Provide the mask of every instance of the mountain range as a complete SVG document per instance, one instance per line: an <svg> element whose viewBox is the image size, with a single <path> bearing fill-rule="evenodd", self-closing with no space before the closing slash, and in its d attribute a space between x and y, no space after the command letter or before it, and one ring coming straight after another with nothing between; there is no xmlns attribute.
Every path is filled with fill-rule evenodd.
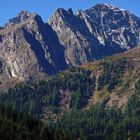
<svg viewBox="0 0 140 140"><path fill-rule="evenodd" d="M9 20L4 26L0 28L0 88L3 90L7 88L11 87L20 81L26 81L30 82L36 79L43 79L53 74L55 74L72 67L85 64L89 62L95 61L117 53L123 52L133 48L139 46L140 42L140 18L126 10L118 8L108 4L98 4L84 11L79 10L74 14L71 8L67 10L60 8L56 10L56 11L48 21L49 22L44 22L39 15L30 13L26 11L22 11L15 17Z"/></svg>
<svg viewBox="0 0 140 140"><path fill-rule="evenodd" d="M27 139L44 140L49 139L53 140L57 139L74 140L126 140L140 139L140 50L140 18L126 10L118 8L108 4L98 4L84 11L79 10L75 13L70 9L66 10L62 8L57 9L55 13L45 23L40 16L35 13L30 13L27 11L22 11L15 17L11 19L2 27L0 27L0 125L0 138L8 140L14 139Z"/></svg>

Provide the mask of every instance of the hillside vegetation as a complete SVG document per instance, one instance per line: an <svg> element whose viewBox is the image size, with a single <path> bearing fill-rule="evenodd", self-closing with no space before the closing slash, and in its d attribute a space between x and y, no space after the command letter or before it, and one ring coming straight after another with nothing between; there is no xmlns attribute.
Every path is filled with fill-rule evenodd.
<svg viewBox="0 0 140 140"><path fill-rule="evenodd" d="M19 113L16 111L1 105L0 106L0 139L3 140L59 140L70 140L70 139L67 134L59 129L50 129L45 126L42 122L32 117L31 117L24 113Z"/></svg>
<svg viewBox="0 0 140 140"><path fill-rule="evenodd" d="M73 137L74 138L80 138L80 140L108 140L132 140L134 139L139 140L140 138L140 77L135 86L135 92L128 101L128 102L123 112L119 109L115 107L109 108L105 101L101 103L89 108L88 110L74 110L65 114L61 117L59 119L57 123L58 127L68 131Z"/></svg>
<svg viewBox="0 0 140 140"><path fill-rule="evenodd" d="M53 114L56 113L56 114L73 109L79 109L86 108L95 104L102 101L107 100L107 104L111 107L116 106L123 108L125 107L129 98L134 94L135 90L135 83L138 81L140 73L140 48L137 48L130 51L100 60L93 63L89 63L85 65L75 68L77 67L71 69L55 75L51 77L47 80L34 82L35 83L21 83L16 85L14 89L9 89L8 93L4 93L0 94L0 102L5 105L12 106L13 108L29 114L33 114L36 116L41 116L46 114L49 112Z"/></svg>
<svg viewBox="0 0 140 140"><path fill-rule="evenodd" d="M48 115L57 113L56 114L72 109L79 109L84 107L88 102L88 100L92 94L94 90L95 84L95 80L94 76L92 76L90 71L86 70L83 70L79 68L73 68L73 69L66 71L55 76L54 76L47 81L41 81L30 84L25 84L23 83L16 85L14 89L9 89L8 93L4 93L0 95L0 102L8 106L12 106L14 110L15 109L20 110L18 111L29 113L27 114L38 116L36 117L44 116L49 113L50 114Z"/></svg>
<svg viewBox="0 0 140 140"><path fill-rule="evenodd" d="M95 88L96 90L91 98L89 102L90 105L93 105L106 99L108 100L107 104L111 107L114 106L114 105L119 107L120 108L124 108L127 103L128 99L134 94L135 90L135 84L139 78L140 72L140 48L138 47L127 52L120 54L111 56L101 60L93 63L89 63L83 66L82 67L91 71L92 71L95 76L96 82L96 86Z"/></svg>
<svg viewBox="0 0 140 140"><path fill-rule="evenodd" d="M5 105L26 113L35 116L48 124L49 127L53 128L53 126L59 129L65 130L71 136L74 138L80 138L80 140L90 140L94 139L101 140L104 138L106 140L110 139L115 140L134 139L132 138L140 139L140 120L140 107L139 109L140 103L140 48L137 48L130 51L103 59L98 61L81 66L77 67L71 69L55 75L51 77L45 81L39 81L32 83L21 83L15 86L15 88L11 89L6 93L0 93L0 102Z"/></svg>

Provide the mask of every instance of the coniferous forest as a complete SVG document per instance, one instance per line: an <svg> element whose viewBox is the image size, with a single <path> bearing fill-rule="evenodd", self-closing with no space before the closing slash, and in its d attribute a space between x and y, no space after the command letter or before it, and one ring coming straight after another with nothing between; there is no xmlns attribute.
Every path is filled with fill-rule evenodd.
<svg viewBox="0 0 140 140"><path fill-rule="evenodd" d="M8 139L12 137L19 139L42 139L69 139L92 140L115 140L140 139L140 94L140 80L137 81L135 85L135 92L128 101L127 105L122 109L115 106L110 108L107 104L108 98L106 98L101 102L93 106L86 108L87 104L87 100L95 89L95 77L92 75L91 77L91 71L85 70L78 68L74 68L69 71L64 72L54 76L47 81L43 81L37 82L30 84L26 84L22 83L17 85L14 89L10 89L7 93L2 93L0 96L0 102L4 105L20 112L24 112L24 114L12 112L11 110L6 108L3 105L1 108L1 130L0 134L3 138ZM43 125L40 121L36 120L42 118L40 117L41 111L44 106L47 106L52 109L54 114L58 115L56 120L50 117L50 119L46 120L45 126L43 122ZM60 89L67 90L71 91L69 103L69 109L67 110L60 109L62 105L60 104L61 100L60 93ZM119 72L119 66L112 64L108 65L109 72L103 73L107 78L107 74L111 72L115 66L115 70ZM35 119L29 117L28 115L32 115L37 118ZM110 76L108 81L112 81ZM101 79L105 79L101 77L99 83L101 83ZM111 90L107 87L108 91Z"/></svg>
<svg viewBox="0 0 140 140"><path fill-rule="evenodd" d="M125 0L125 2L117 1L119 2L110 1L109 4L100 4L92 5L91 1L94 1L93 4L98 2L98 0L81 1L81 10L78 8L79 0L72 1L62 0L41 1L2 0L0 6L0 85L0 140L140 140L140 18L128 11L133 11L140 15L138 6L140 4L137 0L135 7ZM126 10L111 4L123 5ZM18 10L19 12L16 16L8 20L7 18L17 13ZM74 12L71 8L67 9L74 2ZM45 16L50 18L45 21ZM54 14L48 15L54 10ZM90 4L92 7L87 9ZM18 9L22 9L21 13ZM31 13L35 10L36 13Z"/></svg>
<svg viewBox="0 0 140 140"><path fill-rule="evenodd" d="M24 113L20 113L7 107L1 105L0 108L0 139L3 140L70 140L70 136L69 136L63 131L59 129L59 130L54 129L50 129L40 121L39 120L29 116L28 115Z"/></svg>

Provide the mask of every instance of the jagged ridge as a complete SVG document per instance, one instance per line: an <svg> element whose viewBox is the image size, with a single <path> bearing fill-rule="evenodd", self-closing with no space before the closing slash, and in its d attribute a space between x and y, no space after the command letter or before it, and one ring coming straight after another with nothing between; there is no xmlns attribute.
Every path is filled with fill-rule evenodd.
<svg viewBox="0 0 140 140"><path fill-rule="evenodd" d="M140 41L140 19L126 10L123 10L110 5L104 4L98 4L93 7L84 11L79 10L75 15L71 9L66 10L60 7L49 20L48 23L44 23L41 18L41 17L36 14L32 14L26 11L23 11L14 18L9 20L9 21L4 27L0 28L0 48L1 46L0 56L2 60L3 65L3 72L0 77L0 81L1 81L4 87L8 85L9 79L14 83L18 82L20 80L26 80L31 81L36 78L42 78L45 76L53 74L73 66L84 64L88 62L103 58L110 55L128 50L139 45Z"/></svg>

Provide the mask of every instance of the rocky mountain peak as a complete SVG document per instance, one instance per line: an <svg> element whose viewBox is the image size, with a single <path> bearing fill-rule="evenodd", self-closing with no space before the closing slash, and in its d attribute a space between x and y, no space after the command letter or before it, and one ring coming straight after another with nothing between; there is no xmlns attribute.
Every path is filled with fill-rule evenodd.
<svg viewBox="0 0 140 140"><path fill-rule="evenodd" d="M68 12L63 8L58 8L54 14L55 15L57 15L62 16L66 14L64 13Z"/></svg>
<svg viewBox="0 0 140 140"><path fill-rule="evenodd" d="M26 11L20 11L22 12L18 13L17 17L18 17L22 20L20 21L25 20L28 18L32 15L30 12Z"/></svg>
<svg viewBox="0 0 140 140"><path fill-rule="evenodd" d="M69 15L70 14L73 15L73 11L70 7L68 10Z"/></svg>
<svg viewBox="0 0 140 140"><path fill-rule="evenodd" d="M98 9L101 8L99 9L109 8L110 10L111 7L115 7L114 6L107 3L98 3L92 7L92 9L96 8Z"/></svg>
<svg viewBox="0 0 140 140"><path fill-rule="evenodd" d="M105 10L115 10L113 11L117 10L126 11L125 9L119 8L113 5L105 3L101 3L103 4L97 4L91 8L94 8L92 9Z"/></svg>
<svg viewBox="0 0 140 140"><path fill-rule="evenodd" d="M13 77L17 79L29 79L38 75L38 77L43 77L47 74L53 74L73 66L84 64L88 62L103 58L110 55L128 50L137 46L139 46L140 42L140 18L139 18L127 11L107 4L98 4L93 7L84 11L79 10L75 15L71 9L66 10L62 8L57 9L53 16L49 19L48 23L44 23L39 15L30 13L26 11L22 11L15 17L9 20L10 21L6 24L6 28L0 28L0 56L4 63L6 76L7 74L10 79Z"/></svg>
<svg viewBox="0 0 140 140"><path fill-rule="evenodd" d="M9 20L8 23L5 24L6 29L8 27L9 27L19 24L29 19L30 18L32 18L36 16L38 14L33 13L33 14L27 11L21 11L21 12L17 14L17 16Z"/></svg>
<svg viewBox="0 0 140 140"><path fill-rule="evenodd" d="M83 13L88 20L88 23L91 33L99 39L100 43L106 45L107 42L108 46L111 46L119 48L119 47L125 50L126 48L126 50L135 46L137 46L137 44L140 40L139 39L140 23L140 19L131 13L126 10L120 8L107 4L98 4L93 7L84 11L83 12ZM108 45L110 39L113 44Z"/></svg>
<svg viewBox="0 0 140 140"><path fill-rule="evenodd" d="M67 18L68 18L73 15L73 12L71 8L67 9L69 10L62 9L64 8L60 8L58 9L57 9L53 16L49 19L49 21L52 20L56 20L54 19L58 20L56 19L60 18L64 20Z"/></svg>
<svg viewBox="0 0 140 140"><path fill-rule="evenodd" d="M74 16L72 9L70 7L68 10L62 9L64 8L61 8L57 9L55 13L53 15L48 21L49 25L50 25L54 28L58 28L57 29L62 25L63 26L67 24L69 27L68 23L69 25L69 21L71 21Z"/></svg>
<svg viewBox="0 0 140 140"><path fill-rule="evenodd" d="M66 10L63 8L58 8L55 13L56 14L64 15L67 14L73 14L73 10L70 8L67 10Z"/></svg>

